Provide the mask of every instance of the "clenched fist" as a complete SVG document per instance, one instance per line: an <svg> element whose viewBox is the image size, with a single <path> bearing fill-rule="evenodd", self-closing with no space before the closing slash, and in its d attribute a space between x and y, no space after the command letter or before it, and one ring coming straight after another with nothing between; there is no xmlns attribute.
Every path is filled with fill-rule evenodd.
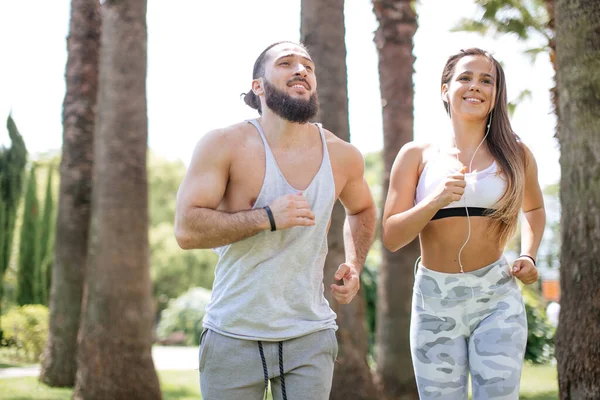
<svg viewBox="0 0 600 400"><path fill-rule="evenodd" d="M291 195L286 195L278 198L272 202L269 206L273 214L277 230L287 229L296 226L311 226L315 225L315 216L304 196L303 196L301 192Z"/></svg>
<svg viewBox="0 0 600 400"><path fill-rule="evenodd" d="M464 167L457 173L447 176L434 193L432 201L441 209L453 202L459 201L464 193L466 185L465 177L466 167Z"/></svg>
<svg viewBox="0 0 600 400"><path fill-rule="evenodd" d="M525 284L531 284L537 281L538 277L538 273L537 269L532 260L526 257L522 257L515 260L511 269L511 273Z"/></svg>
<svg viewBox="0 0 600 400"><path fill-rule="evenodd" d="M357 269L352 264L346 263L342 263L338 268L334 276L334 280L343 280L343 285L332 284L330 287L333 297L341 304L349 304L358 292L360 287L360 278Z"/></svg>

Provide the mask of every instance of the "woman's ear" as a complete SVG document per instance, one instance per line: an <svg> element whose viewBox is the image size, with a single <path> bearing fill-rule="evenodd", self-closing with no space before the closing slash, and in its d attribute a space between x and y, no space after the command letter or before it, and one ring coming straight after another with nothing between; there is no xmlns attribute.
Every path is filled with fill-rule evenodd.
<svg viewBox="0 0 600 400"><path fill-rule="evenodd" d="M448 94L448 85L443 83L441 93L442 101L448 103L449 103Z"/></svg>

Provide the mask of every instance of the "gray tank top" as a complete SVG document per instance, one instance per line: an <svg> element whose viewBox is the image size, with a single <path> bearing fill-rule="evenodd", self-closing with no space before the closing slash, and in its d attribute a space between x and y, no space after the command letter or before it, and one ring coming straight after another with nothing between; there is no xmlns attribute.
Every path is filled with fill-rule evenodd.
<svg viewBox="0 0 600 400"><path fill-rule="evenodd" d="M328 249L327 238L327 229L335 199L335 186L324 134L321 125L317 123L323 146L323 157L321 165L309 186L303 193L315 215L315 225L309 227L301 226L279 231L266 230L246 239L215 249L219 256L219 261L216 267L212 295L203 320L203 326L224 335L249 340L278 341L286 340L329 328L337 329L336 316L324 296L323 269ZM266 168L263 184L253 209L262 208L280 196L298 193L287 181L278 166L259 123L255 120L249 120L259 132L265 147Z"/></svg>

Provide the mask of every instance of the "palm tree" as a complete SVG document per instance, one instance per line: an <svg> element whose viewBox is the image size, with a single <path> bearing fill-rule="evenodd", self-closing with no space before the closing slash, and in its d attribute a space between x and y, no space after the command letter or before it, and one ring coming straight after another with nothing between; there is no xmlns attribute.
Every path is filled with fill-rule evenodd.
<svg viewBox="0 0 600 400"><path fill-rule="evenodd" d="M413 139L413 38L417 28L417 17L413 0L372 0L374 12L379 23L375 36L375 41L379 57L380 86L382 99L384 140L383 153L384 164L383 183L384 192L382 198L384 203L387 195L392 164L402 146ZM408 245L395 253L382 249L382 261L379 272L376 343L377 347L376 359L378 380L388 399L417 399L418 395L411 360L409 342L409 334L411 299L413 279L413 265L420 252L417 238Z"/></svg>
<svg viewBox="0 0 600 400"><path fill-rule="evenodd" d="M100 40L101 19L98 0L71 0L70 32L67 40L68 54L66 69L66 92L63 105L63 149L60 170L60 182L54 256L49 305L50 316L48 341L42 358L40 380L50 386L74 387L77 367L77 335L80 323L81 309L87 253L91 207L91 190L93 159L93 136L96 114L96 102L98 82L98 59Z"/></svg>
<svg viewBox="0 0 600 400"><path fill-rule="evenodd" d="M137 399L154 400L162 398L151 354L153 315L149 266L147 173L146 169L147 131L146 77L147 67L147 53L146 0L124 1L104 1L101 7L103 24L100 49L98 111L95 130L92 222L83 316L79 336L78 367L74 399L98 400L102 399L121 400Z"/></svg>
<svg viewBox="0 0 600 400"><path fill-rule="evenodd" d="M318 89L321 106L317 120L343 140L349 141L349 126L344 12L344 0L301 0L301 40L308 48L317 67ZM367 363L367 331L365 315L365 300L361 290L351 304L341 306L326 292L329 302L338 316L338 327L337 335L339 346L338 359L335 366L331 399L377 399L371 371ZM334 207L328 239L329 251L325 266L325 288L333 283L333 276L338 267L345 259L343 240L344 209L339 202Z"/></svg>
<svg viewBox="0 0 600 400"><path fill-rule="evenodd" d="M560 190L561 210L561 254L560 258L561 306L560 318L556 338L556 356L558 363L559 391L560 398L572 400L600 398L599 366L600 362L600 304L597 299L600 287L600 175L598 168L600 164L600 152L597 147L600 142L598 103L600 80L598 72L600 65L600 4L595 0L581 0L576 8L571 0L556 0L556 36L560 117L559 133L561 173Z"/></svg>

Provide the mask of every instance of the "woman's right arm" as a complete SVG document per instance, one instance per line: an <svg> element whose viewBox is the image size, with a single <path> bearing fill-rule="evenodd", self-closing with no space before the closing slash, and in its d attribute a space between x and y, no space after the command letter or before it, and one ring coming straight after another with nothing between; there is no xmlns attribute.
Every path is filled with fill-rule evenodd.
<svg viewBox="0 0 600 400"><path fill-rule="evenodd" d="M426 147L411 142L403 146L396 158L392 167L390 178L390 183L382 220L383 230L383 244L390 251L394 252L403 247L414 240L439 209L461 198L465 188L464 174L457 174L449 176L443 181L439 188L416 205L414 203L416 189L419 178L419 167Z"/></svg>

